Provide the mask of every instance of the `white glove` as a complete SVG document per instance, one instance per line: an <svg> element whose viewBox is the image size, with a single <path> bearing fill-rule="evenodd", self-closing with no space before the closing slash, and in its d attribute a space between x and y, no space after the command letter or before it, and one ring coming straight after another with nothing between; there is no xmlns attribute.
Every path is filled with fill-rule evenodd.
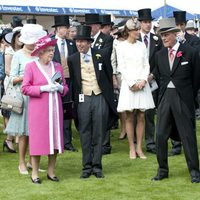
<svg viewBox="0 0 200 200"><path fill-rule="evenodd" d="M40 86L40 91L43 92L53 92L57 91L57 86L54 84L50 84L46 85Z"/></svg>
<svg viewBox="0 0 200 200"><path fill-rule="evenodd" d="M58 92L63 93L64 87L60 84L56 82L55 84L56 86L56 91L60 91Z"/></svg>

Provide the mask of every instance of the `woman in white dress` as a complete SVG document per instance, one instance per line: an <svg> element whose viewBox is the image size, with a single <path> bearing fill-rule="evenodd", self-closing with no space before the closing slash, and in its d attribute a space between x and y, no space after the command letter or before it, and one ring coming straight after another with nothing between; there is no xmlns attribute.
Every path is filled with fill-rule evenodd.
<svg viewBox="0 0 200 200"><path fill-rule="evenodd" d="M125 31L127 34L127 40L121 43L117 47L117 54L119 70L122 76L122 81L117 110L120 112L126 112L126 129L129 143L130 153L130 159L134 159L138 156L142 159L147 159L142 150L142 140L144 128L144 111L155 107L151 92L150 87L147 80L149 73L149 65L147 53L146 49L143 43L137 40L139 37L139 30L140 26L139 21L135 18L128 20L125 27ZM138 113L137 114L137 125L136 129L137 135L137 148L135 148L134 142L134 130L133 126L134 122L134 112Z"/></svg>

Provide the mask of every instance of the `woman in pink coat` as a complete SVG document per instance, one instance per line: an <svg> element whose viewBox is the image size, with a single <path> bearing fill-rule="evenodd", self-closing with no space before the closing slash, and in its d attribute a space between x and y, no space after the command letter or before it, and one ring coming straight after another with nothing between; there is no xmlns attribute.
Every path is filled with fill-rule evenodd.
<svg viewBox="0 0 200 200"><path fill-rule="evenodd" d="M64 149L63 144L63 114L61 96L63 96L67 93L68 89L63 74L62 66L59 64L52 61L54 53L54 47L57 41L56 39L51 39L50 34L41 38L36 42L34 52L33 50L32 56L38 56L38 60L31 62L26 65L24 78L22 86L22 91L25 95L29 96L28 111L28 120L29 140L29 144L30 154L32 157L32 182L37 184L41 183L38 172L40 160L40 155L48 155L48 169L47 178L52 181L59 181L54 172L55 168L56 160L57 153L63 153Z"/></svg>

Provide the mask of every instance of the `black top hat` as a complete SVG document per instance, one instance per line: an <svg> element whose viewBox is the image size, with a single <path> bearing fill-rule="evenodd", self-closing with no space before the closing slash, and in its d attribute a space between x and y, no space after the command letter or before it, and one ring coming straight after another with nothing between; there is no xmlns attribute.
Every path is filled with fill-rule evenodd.
<svg viewBox="0 0 200 200"><path fill-rule="evenodd" d="M102 24L100 25L112 25L115 23L111 22L111 16L109 15L100 15L99 17Z"/></svg>
<svg viewBox="0 0 200 200"><path fill-rule="evenodd" d="M70 26L69 17L68 15L57 15L59 16L54 16L54 20L55 24L51 27L53 28L54 27L62 26L65 26L69 27Z"/></svg>
<svg viewBox="0 0 200 200"><path fill-rule="evenodd" d="M149 8L145 8L147 9L142 9L138 10L138 19L139 21L146 20L151 20L151 21L155 18L152 18L151 13L151 9Z"/></svg>
<svg viewBox="0 0 200 200"><path fill-rule="evenodd" d="M37 24L37 20L34 18L30 19L27 19L27 24Z"/></svg>
<svg viewBox="0 0 200 200"><path fill-rule="evenodd" d="M186 11L174 11L173 13L175 20L176 24L186 23Z"/></svg>
<svg viewBox="0 0 200 200"><path fill-rule="evenodd" d="M23 26L22 21L22 19L21 18L17 16L14 16L13 15L11 24L12 28L13 28L21 26Z"/></svg>
<svg viewBox="0 0 200 200"><path fill-rule="evenodd" d="M91 27L86 25L79 25L81 26L77 26L77 33L74 39L77 40L85 40L92 41L93 43L94 39L92 38L91 37Z"/></svg>
<svg viewBox="0 0 200 200"><path fill-rule="evenodd" d="M101 24L101 23L100 19L99 14L85 14L85 23L86 25L97 24Z"/></svg>

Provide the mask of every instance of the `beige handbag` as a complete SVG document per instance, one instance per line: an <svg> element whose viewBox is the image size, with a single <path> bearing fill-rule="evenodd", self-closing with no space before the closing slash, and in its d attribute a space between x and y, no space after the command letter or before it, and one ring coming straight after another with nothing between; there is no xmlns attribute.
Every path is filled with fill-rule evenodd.
<svg viewBox="0 0 200 200"><path fill-rule="evenodd" d="M9 78L9 81L6 88L5 89L5 93L2 97L1 102L1 108L7 110L15 112L15 113L22 114L23 110L23 97L20 91L19 86L13 86Z"/></svg>

